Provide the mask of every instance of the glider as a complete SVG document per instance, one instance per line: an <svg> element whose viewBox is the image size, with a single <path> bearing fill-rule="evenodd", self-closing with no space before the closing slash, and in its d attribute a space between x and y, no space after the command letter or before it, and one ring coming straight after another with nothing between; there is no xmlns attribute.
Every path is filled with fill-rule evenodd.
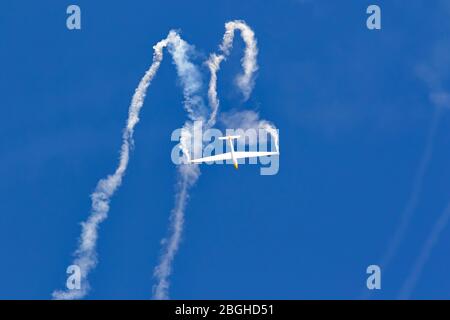
<svg viewBox="0 0 450 320"><path fill-rule="evenodd" d="M206 157L190 160L189 164L190 163L196 163L213 162L223 160L228 160L232 159L235 168L238 169L238 164L237 159L258 157L274 155L279 155L279 151L277 150L274 152L238 152L234 151L233 140L238 138L241 136L225 136L223 137L219 137L220 140L227 140L230 148L230 152L212 156Z"/></svg>

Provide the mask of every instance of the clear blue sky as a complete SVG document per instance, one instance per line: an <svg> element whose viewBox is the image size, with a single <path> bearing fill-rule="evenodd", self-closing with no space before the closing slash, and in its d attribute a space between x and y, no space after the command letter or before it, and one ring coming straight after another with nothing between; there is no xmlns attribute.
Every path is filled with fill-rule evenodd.
<svg viewBox="0 0 450 320"><path fill-rule="evenodd" d="M171 28L181 29L183 38L199 49L198 63L219 45L226 21L243 18L255 31L260 52L257 84L250 100L242 104L232 84L244 46L238 37L233 53L219 75L219 94L223 111L233 108L258 110L263 118L273 121L280 130L281 157L278 176L260 176L258 166L241 166L237 172L229 166L205 166L198 184L191 190L182 245L175 261L170 292L172 298L262 298L358 298L365 287L367 265L380 263L410 195L414 178L421 159L435 106L429 101L430 87L418 70L425 64L445 90L450 88L450 11L443 1L324 1L125 1L75 1L8 1L2 3L0 17L0 103L1 109L0 200L0 298L48 299L54 289L62 289L80 230L80 223L89 215L91 194L98 180L115 170L130 99L139 80L151 62L152 45L164 37ZM90 275L91 299L149 299L154 281L152 274L160 253L160 239L166 235L175 179L175 167L170 160L170 133L185 121L181 93L172 63L166 58L150 88L135 135L136 143L124 182L112 200L109 219L101 225L98 247L99 265ZM450 196L450 108L441 116L434 142L434 151L423 181L423 189L407 235L390 267L382 274L382 289L373 298L395 298L435 220L445 208ZM412 298L450 298L449 254L450 230L445 229L434 248L413 293ZM370 31L365 27L367 5L377 2L382 8L382 31ZM82 10L82 31L70 31L65 28L66 7L75 2Z"/></svg>

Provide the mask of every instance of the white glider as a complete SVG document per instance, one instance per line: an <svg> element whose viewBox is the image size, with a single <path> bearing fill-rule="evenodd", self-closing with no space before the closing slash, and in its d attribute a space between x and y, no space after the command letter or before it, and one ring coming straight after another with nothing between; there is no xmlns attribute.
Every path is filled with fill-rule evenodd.
<svg viewBox="0 0 450 320"><path fill-rule="evenodd" d="M217 155L190 160L190 163L196 163L213 162L223 160L228 160L232 159L235 168L238 169L238 164L237 159L258 157L274 155L279 155L279 151L277 150L274 152L238 152L234 151L233 140L238 138L241 136L226 136L218 138L221 140L228 140L229 146L230 148L230 152Z"/></svg>

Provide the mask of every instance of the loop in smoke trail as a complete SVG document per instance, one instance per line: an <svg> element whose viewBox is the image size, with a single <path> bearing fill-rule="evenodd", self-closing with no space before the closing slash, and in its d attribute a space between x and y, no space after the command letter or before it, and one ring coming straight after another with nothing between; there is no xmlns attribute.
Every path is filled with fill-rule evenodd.
<svg viewBox="0 0 450 320"><path fill-rule="evenodd" d="M229 55L232 48L234 37L234 33L236 29L240 30L241 36L244 41L246 47L245 48L244 55L241 61L243 69L243 73L239 75L236 80L238 86L242 92L246 101L249 97L254 87L254 73L258 70L257 59L258 50L256 41L253 30L242 20L236 20L225 23L225 29L226 29L220 48L222 54L218 55L214 53L210 55L210 57L206 63L210 71L210 79L208 93L208 97L211 108L211 114L207 126L211 127L215 124L219 106L219 101L217 97L217 73L220 69L220 64Z"/></svg>
<svg viewBox="0 0 450 320"><path fill-rule="evenodd" d="M198 165L187 164L182 164L178 166L176 191L175 198L175 205L171 213L170 218L169 236L161 242L164 244L163 252L161 256L159 264L155 267L154 275L157 280L156 284L153 288L153 298L159 300L164 299L168 299L169 277L172 271L172 264L180 244L184 223L184 213L189 193L190 187L194 185L200 175L200 171ZM192 124L192 121L199 121L204 122L205 116L205 110L203 100L200 94L200 90L202 87L201 76L196 66L189 61L189 55L193 48L177 35L175 37L169 38L168 49L173 58L183 91L184 95L184 106L188 114L189 120L186 121L181 131L180 146L184 155L186 163L190 160L191 140L192 136L199 136L194 133L195 128ZM193 144L201 149L203 144ZM198 150L194 150L194 154Z"/></svg>
<svg viewBox="0 0 450 320"><path fill-rule="evenodd" d="M180 243L184 220L184 212L188 196L189 189L198 179L200 171L197 165L179 165L178 170L178 181L177 186L178 190L175 197L175 205L170 218L171 222L169 238L164 240L165 250L158 265L155 269L154 274L157 279L157 283L153 289L153 298L158 299L168 299L169 277L172 270L172 263ZM245 72L236 79L238 85L247 99L253 87L253 75L257 68L256 58L257 54L256 42L253 31L242 21L234 21L226 23L226 30L221 47L223 55L212 54L207 62L211 75L208 91L208 96L212 111L205 127L211 128L215 123L218 110L217 87L217 72L220 68L220 64L231 51L235 28L239 29L246 45L244 56L242 63ZM186 79L191 77L191 73L197 73L196 68L186 60L187 52L183 47L187 45L180 40L177 45L169 43L169 51L173 56L185 95L185 101L196 101L189 107L185 107L189 114L189 118L193 121L198 120L204 121L204 114L202 110L203 103L199 93L200 85L200 77L195 77L196 81L195 90L186 90L186 86L190 84ZM188 161L191 148L188 143L191 139L193 127L189 120L183 127L180 143L183 152ZM202 143L197 143L196 146L202 147Z"/></svg>

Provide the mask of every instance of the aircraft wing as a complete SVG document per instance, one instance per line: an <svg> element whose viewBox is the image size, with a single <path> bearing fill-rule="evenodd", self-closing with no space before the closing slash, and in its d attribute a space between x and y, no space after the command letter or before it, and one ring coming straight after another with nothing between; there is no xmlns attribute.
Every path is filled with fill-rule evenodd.
<svg viewBox="0 0 450 320"><path fill-rule="evenodd" d="M191 160L191 163L198 163L209 162L213 162L221 160L228 160L232 158L231 155L231 153L223 153L225 154L221 154L207 157Z"/></svg>
<svg viewBox="0 0 450 320"><path fill-rule="evenodd" d="M276 155L280 154L277 152L234 152L234 156L236 159L245 158L261 157L264 156Z"/></svg>

